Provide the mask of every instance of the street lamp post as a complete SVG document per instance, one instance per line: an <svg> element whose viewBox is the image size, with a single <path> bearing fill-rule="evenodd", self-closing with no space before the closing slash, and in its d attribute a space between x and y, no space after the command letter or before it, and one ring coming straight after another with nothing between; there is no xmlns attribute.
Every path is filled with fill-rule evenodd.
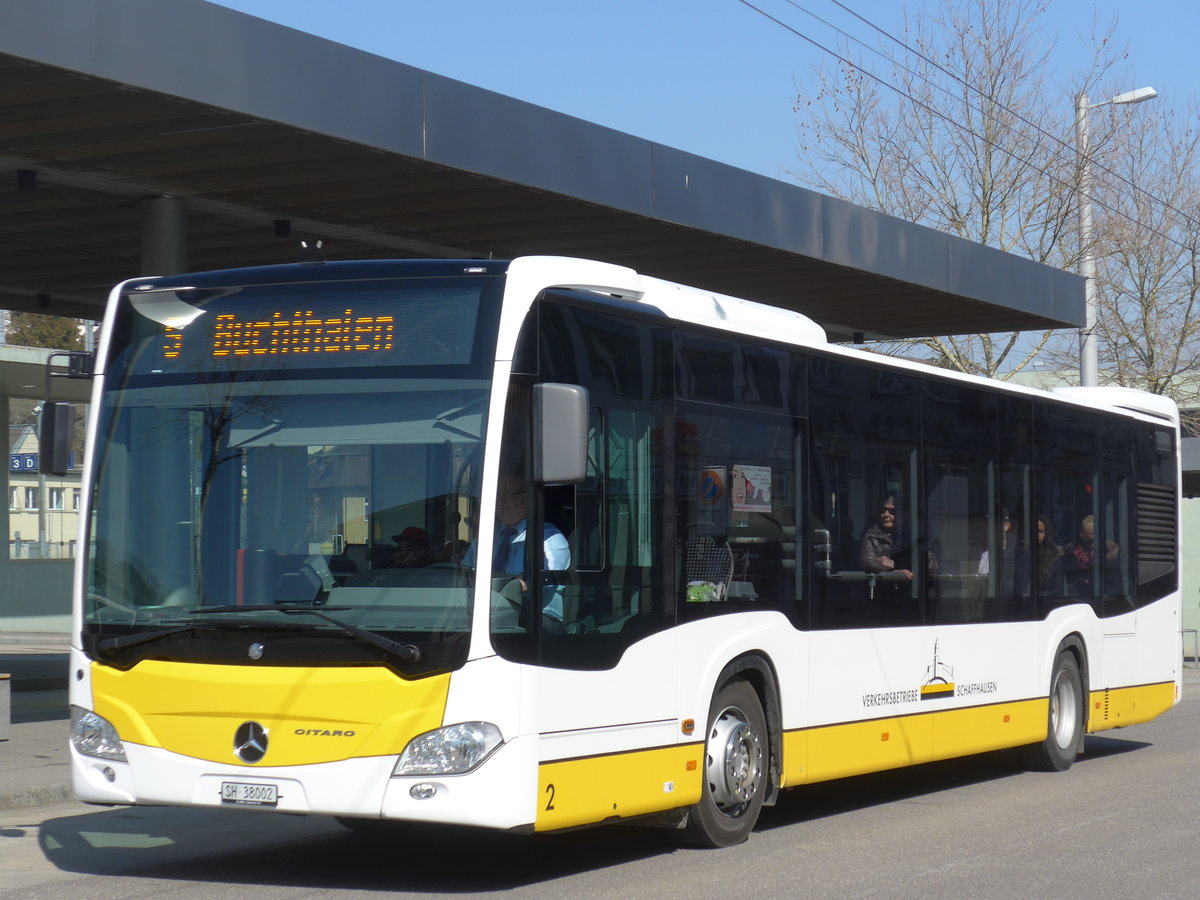
<svg viewBox="0 0 1200 900"><path fill-rule="evenodd" d="M1095 288L1095 260L1092 250L1093 215L1090 180L1090 160L1088 142L1088 114L1090 110L1109 105L1133 104L1153 99L1158 95L1153 87L1144 87L1117 95L1108 100L1090 104L1085 92L1077 96L1075 124L1078 156L1080 165L1079 180L1079 225L1080 255L1077 272L1085 279L1085 326L1080 335L1080 385L1085 386L1098 386L1098 360L1095 330L1097 315Z"/></svg>

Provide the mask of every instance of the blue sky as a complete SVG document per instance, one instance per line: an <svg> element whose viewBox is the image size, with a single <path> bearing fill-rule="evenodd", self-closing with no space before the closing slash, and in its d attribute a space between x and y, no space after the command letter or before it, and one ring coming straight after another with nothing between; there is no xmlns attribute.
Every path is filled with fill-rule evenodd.
<svg viewBox="0 0 1200 900"><path fill-rule="evenodd" d="M217 0L222 5L546 107L763 174L786 179L796 154L795 94L815 64L827 58L821 51L735 0L602 0L589 5L550 0L510 0L506 4L479 0ZM1056 66L1066 72L1078 65L1081 40L1097 17L1105 23L1117 16L1117 42L1129 45L1125 87L1154 85L1164 102L1181 103L1197 95L1200 71L1195 41L1200 33L1200 5L1194 0L1122 0L1116 3L1051 0L1046 32L1057 37ZM873 34L829 0L752 0L757 5L828 47L838 47L838 34L797 9L801 6L866 41ZM883 29L898 30L903 3L880 0L843 0L844 4ZM910 10L935 1L908 2ZM1064 104L1070 108L1069 88L1064 86Z"/></svg>

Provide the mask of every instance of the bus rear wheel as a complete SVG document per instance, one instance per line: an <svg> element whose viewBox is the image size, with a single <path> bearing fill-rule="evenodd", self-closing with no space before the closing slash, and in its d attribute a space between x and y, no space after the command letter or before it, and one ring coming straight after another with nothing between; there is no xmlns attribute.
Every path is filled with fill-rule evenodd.
<svg viewBox="0 0 1200 900"><path fill-rule="evenodd" d="M1021 761L1026 768L1042 771L1064 771L1072 765L1079 751L1083 738L1085 715L1084 693L1078 662L1073 652L1063 649L1055 660L1050 686L1048 709L1048 733L1045 741L1022 748Z"/></svg>
<svg viewBox="0 0 1200 900"><path fill-rule="evenodd" d="M702 795L700 801L690 809L683 836L687 843L703 847L723 847L745 842L756 823L766 794L769 769L769 743L765 716L758 695L748 682L738 679L729 682L716 693L711 704L706 735Z"/></svg>

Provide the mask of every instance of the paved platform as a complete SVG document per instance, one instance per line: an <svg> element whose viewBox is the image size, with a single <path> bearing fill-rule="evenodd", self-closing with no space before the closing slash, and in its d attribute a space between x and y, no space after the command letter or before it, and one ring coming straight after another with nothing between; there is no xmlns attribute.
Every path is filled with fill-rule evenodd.
<svg viewBox="0 0 1200 900"><path fill-rule="evenodd" d="M70 798L68 741L70 725L66 690L54 691L22 691L12 695L12 723L9 728L9 739L0 743L0 809L39 806L63 802Z"/></svg>
<svg viewBox="0 0 1200 900"><path fill-rule="evenodd" d="M0 808L38 806L60 802L69 798L69 770L67 744L69 733L69 715L67 695L68 671L68 637L60 634L0 632L0 672L9 674L9 721L6 740L0 741Z"/></svg>

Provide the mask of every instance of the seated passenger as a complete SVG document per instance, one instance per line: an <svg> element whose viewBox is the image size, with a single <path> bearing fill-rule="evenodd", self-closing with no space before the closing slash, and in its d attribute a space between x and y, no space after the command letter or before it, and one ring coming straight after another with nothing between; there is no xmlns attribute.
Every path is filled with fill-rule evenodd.
<svg viewBox="0 0 1200 900"><path fill-rule="evenodd" d="M1053 525L1049 517L1040 514L1037 518L1036 569L1037 584L1041 593L1046 596L1062 596L1065 592L1065 587L1062 568L1064 555L1062 548L1057 545Z"/></svg>
<svg viewBox="0 0 1200 900"><path fill-rule="evenodd" d="M888 496L881 506L878 522L870 526L864 531L861 541L861 564L864 571L874 573L903 572L907 581L912 581L912 571L904 568L897 568L895 540L897 517L895 496Z"/></svg>
<svg viewBox="0 0 1200 900"><path fill-rule="evenodd" d="M1082 519L1079 536L1067 552L1067 579L1077 597L1091 597L1096 595L1093 579L1095 574L1095 567L1098 561L1094 535L1094 516L1088 515ZM1120 548L1116 542L1107 541L1104 548L1105 560L1112 562L1118 557Z"/></svg>
<svg viewBox="0 0 1200 900"><path fill-rule="evenodd" d="M493 575L507 573L519 576L523 592L528 590L525 546L527 523L528 487L520 477L510 474L501 476L497 501L497 517L493 556ZM569 544L566 538L556 526L547 521L543 523L541 547L542 553L542 564L547 571L560 571L569 568L571 560ZM561 587L548 586L543 589L543 627L554 632L563 629L563 600Z"/></svg>
<svg viewBox="0 0 1200 900"><path fill-rule="evenodd" d="M406 528L400 535L393 535L391 539L396 545L391 555L391 568L407 568L424 567L434 561L430 537L424 530L418 527L413 526Z"/></svg>
<svg viewBox="0 0 1200 900"><path fill-rule="evenodd" d="M507 473L500 477L493 548L492 573L493 578L509 575L518 578L522 594L529 591L526 563L527 511L529 495L528 485L519 475ZM570 568L571 558L569 542L558 527L548 521L543 523L541 546L541 565L544 571L561 571ZM563 591L561 586L547 585L542 588L542 625L545 630L560 633L563 629ZM464 565L477 566L475 545L471 545L463 555Z"/></svg>

